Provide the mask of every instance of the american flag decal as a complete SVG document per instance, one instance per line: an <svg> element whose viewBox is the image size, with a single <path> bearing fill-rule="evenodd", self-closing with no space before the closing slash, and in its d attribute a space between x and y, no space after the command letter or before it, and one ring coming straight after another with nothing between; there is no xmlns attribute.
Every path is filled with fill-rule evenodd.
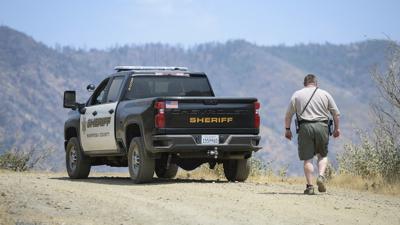
<svg viewBox="0 0 400 225"><path fill-rule="evenodd" d="M178 101L166 101L166 108L169 109L177 109L178 107Z"/></svg>

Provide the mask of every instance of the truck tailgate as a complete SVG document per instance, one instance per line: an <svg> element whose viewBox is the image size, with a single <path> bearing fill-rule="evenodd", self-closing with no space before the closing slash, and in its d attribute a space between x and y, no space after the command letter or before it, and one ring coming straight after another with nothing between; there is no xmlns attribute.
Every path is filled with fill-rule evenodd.
<svg viewBox="0 0 400 225"><path fill-rule="evenodd" d="M257 129L258 133L258 127L255 127L255 102L258 100L254 98L231 98L185 97L179 98L168 98L164 99L165 103L165 130L171 133L179 132L181 130L186 132L184 133L253 133Z"/></svg>

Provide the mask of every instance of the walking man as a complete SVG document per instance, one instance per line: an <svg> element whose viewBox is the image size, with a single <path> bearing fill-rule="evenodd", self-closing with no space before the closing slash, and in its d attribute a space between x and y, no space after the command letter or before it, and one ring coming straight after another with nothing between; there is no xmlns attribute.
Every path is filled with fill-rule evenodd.
<svg viewBox="0 0 400 225"><path fill-rule="evenodd" d="M293 115L295 114L299 125L295 125L298 130L298 152L300 160L304 161L304 171L307 184L304 194L314 194L313 179L313 173L314 169L312 160L315 155L317 155L318 161L318 169L319 175L317 179L318 192L326 192L325 179L324 175L328 162L327 153L328 155L329 131L329 119L332 114L334 125L333 137L340 137L339 120L340 112L331 95L327 92L318 88L316 76L312 74L308 74L304 79L304 88L295 92L291 98L286 114L285 121L285 129L286 127L285 137L290 140L292 139L292 134L290 126Z"/></svg>

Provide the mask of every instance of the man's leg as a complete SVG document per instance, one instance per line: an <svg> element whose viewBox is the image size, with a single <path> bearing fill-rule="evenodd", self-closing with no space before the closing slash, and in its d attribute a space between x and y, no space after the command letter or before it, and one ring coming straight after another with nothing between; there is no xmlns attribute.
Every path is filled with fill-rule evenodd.
<svg viewBox="0 0 400 225"><path fill-rule="evenodd" d="M312 163L312 159L308 159L310 160L304 160L304 172L306 179L308 185L312 185L313 176L314 168Z"/></svg>
<svg viewBox="0 0 400 225"><path fill-rule="evenodd" d="M319 175L317 179L317 183L319 192L326 192L325 179L324 175L325 173L326 167L327 169L328 160L327 156L323 157L319 154L317 154L318 160L318 165Z"/></svg>
<svg viewBox="0 0 400 225"><path fill-rule="evenodd" d="M317 154L318 160L318 166L319 174L320 176L324 176L327 166L328 162L328 160L327 156L323 157L319 154Z"/></svg>
<svg viewBox="0 0 400 225"><path fill-rule="evenodd" d="M328 162L328 160L327 156L328 152L329 136L327 130L326 124L320 123L313 124L315 131L315 137L316 151L318 159L318 169L319 175L316 182L318 187L319 192L326 192L326 188L325 184L326 180L325 177L324 177Z"/></svg>
<svg viewBox="0 0 400 225"><path fill-rule="evenodd" d="M306 188L304 192L304 194L313 195L314 193L314 188L312 184L313 182L313 174L314 170L313 163L313 158L315 154L315 150L314 139L313 129L310 124L302 124L299 132L298 139L299 148L298 151L300 160L304 160L304 172L306 179L307 183Z"/></svg>

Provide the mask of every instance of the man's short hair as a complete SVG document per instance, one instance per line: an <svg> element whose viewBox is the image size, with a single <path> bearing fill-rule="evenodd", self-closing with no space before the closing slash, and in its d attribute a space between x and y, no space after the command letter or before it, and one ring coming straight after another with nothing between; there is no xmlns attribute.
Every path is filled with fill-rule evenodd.
<svg viewBox="0 0 400 225"><path fill-rule="evenodd" d="M312 74L307 74L309 75L305 76L304 81L304 86L306 86L312 83L317 84L317 80L316 76Z"/></svg>

